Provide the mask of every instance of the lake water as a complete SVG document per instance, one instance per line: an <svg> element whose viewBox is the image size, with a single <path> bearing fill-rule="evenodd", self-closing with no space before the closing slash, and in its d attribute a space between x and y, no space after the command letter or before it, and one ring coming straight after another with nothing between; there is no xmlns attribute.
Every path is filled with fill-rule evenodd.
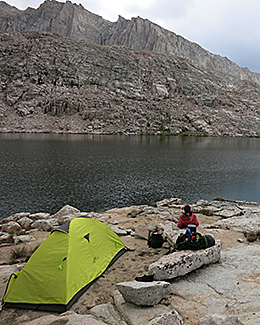
<svg viewBox="0 0 260 325"><path fill-rule="evenodd" d="M193 203L200 199L210 200L216 197L260 202L260 139L173 137L149 136L116 136L60 135L0 134L0 219L17 212L45 212L54 213L67 204L74 206L83 211L100 211L115 207L148 204L167 198L175 197L182 198L185 203Z"/></svg>

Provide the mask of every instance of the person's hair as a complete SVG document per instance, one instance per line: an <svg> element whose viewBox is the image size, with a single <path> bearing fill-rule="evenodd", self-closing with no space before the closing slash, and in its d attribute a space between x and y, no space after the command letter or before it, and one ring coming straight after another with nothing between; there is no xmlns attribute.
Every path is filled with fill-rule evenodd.
<svg viewBox="0 0 260 325"><path fill-rule="evenodd" d="M188 205L187 204L184 208L185 213L191 213L191 207Z"/></svg>

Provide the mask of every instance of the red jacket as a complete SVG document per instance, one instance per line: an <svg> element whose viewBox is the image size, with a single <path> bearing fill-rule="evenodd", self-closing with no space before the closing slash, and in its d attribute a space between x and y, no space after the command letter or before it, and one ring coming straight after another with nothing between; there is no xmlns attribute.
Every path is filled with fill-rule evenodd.
<svg viewBox="0 0 260 325"><path fill-rule="evenodd" d="M179 218L179 220L177 226L180 228L182 228L190 224L196 224L194 225L199 226L199 222L195 214L192 213L191 216L188 216L184 213L183 212Z"/></svg>

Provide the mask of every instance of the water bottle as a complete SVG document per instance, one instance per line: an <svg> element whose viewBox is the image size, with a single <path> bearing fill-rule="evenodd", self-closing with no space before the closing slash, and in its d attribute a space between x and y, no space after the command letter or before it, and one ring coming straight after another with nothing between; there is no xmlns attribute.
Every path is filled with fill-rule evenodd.
<svg viewBox="0 0 260 325"><path fill-rule="evenodd" d="M186 236L189 238L191 234L190 229L191 228L187 227L186 232Z"/></svg>

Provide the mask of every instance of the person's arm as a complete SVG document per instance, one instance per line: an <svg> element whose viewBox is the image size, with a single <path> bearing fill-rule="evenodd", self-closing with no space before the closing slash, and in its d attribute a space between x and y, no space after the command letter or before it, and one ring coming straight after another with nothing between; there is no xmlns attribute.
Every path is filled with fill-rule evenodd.
<svg viewBox="0 0 260 325"><path fill-rule="evenodd" d="M180 228L183 228L183 225L181 217L184 215L182 214L179 218L178 224L176 225Z"/></svg>
<svg viewBox="0 0 260 325"><path fill-rule="evenodd" d="M194 213L193 217L194 215L194 222L196 226L199 226L199 222L197 217Z"/></svg>

